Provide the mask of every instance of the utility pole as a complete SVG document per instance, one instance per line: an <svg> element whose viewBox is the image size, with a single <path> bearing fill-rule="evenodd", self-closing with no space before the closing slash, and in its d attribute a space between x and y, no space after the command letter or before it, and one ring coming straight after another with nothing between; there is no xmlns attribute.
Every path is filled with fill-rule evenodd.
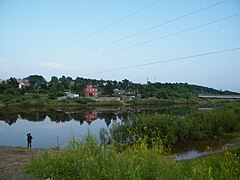
<svg viewBox="0 0 240 180"><path fill-rule="evenodd" d="M74 82L70 81L69 84L70 92L71 94L71 87L73 86Z"/></svg>

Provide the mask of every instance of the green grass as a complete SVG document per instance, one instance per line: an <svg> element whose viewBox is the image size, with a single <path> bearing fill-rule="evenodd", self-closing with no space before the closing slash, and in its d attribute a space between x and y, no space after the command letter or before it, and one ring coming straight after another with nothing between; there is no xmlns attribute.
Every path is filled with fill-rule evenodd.
<svg viewBox="0 0 240 180"><path fill-rule="evenodd" d="M31 163L25 167L25 172L41 178L45 179L50 177L54 179L240 179L240 160L234 153L228 152L223 155L219 155L208 157L204 159L194 160L190 162L180 162L170 161L164 153L162 146L158 144L149 149L144 141L136 144L130 147L125 147L124 150L119 150L119 146L116 144L108 147L99 145L93 136L88 136L83 144L80 140L73 139L70 144L69 147L60 151L46 151L42 156L32 159Z"/></svg>
<svg viewBox="0 0 240 180"><path fill-rule="evenodd" d="M184 178L189 179L229 179L227 180L235 179L239 179L240 177L240 160L235 154L230 152L226 152L225 154L217 155L210 156L204 159L194 160L188 163L180 163L180 169Z"/></svg>
<svg viewBox="0 0 240 180"><path fill-rule="evenodd" d="M110 129L111 135L115 141L121 142L126 140L130 135L134 135L136 138L144 135L149 137L149 142L153 141L157 137L163 140L164 146L171 146L177 143L184 141L198 141L202 140L213 139L224 136L224 134L229 133L240 132L240 105L232 105L218 108L211 111L195 112L197 111L192 112L192 113L180 116L178 115L156 114L139 114L133 115L128 119L124 121L120 122L116 122Z"/></svg>
<svg viewBox="0 0 240 180"><path fill-rule="evenodd" d="M237 156L240 156L240 147L234 147L234 148L229 151Z"/></svg>

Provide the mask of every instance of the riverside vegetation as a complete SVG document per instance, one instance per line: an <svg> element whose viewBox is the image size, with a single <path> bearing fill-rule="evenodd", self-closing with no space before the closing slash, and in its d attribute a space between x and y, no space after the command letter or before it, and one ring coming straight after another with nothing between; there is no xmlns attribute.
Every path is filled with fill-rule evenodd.
<svg viewBox="0 0 240 180"><path fill-rule="evenodd" d="M177 162L169 159L166 147L179 141L212 138L228 133L240 130L240 105L231 106L222 107L212 111L198 112L183 116L161 115L141 115L132 117L129 121L113 126L110 134L114 140L110 144L104 142L104 138L107 133L103 133L103 139L102 143L98 143L92 135L88 134L84 140L74 138L67 147L59 151L47 151L41 156L33 159L31 163L25 168L25 172L41 178L68 179L150 179L154 178L159 179L240 179L240 161L239 157L240 151L239 147L232 151L228 151L224 154L210 156L203 159L199 159L188 162ZM134 136L135 140L131 140L130 136Z"/></svg>
<svg viewBox="0 0 240 180"><path fill-rule="evenodd" d="M48 83L45 78L39 75L31 75L20 81L27 81L27 84L20 89L18 80L16 78L12 77L4 81L0 80L0 106L11 106L34 107L66 105L69 106L79 106L95 105L99 106L104 105L111 106L122 105L122 102L111 101L99 102L84 98L85 94L85 85L90 84L98 87L98 95L103 97L122 96L133 96L137 99L128 103L133 106L148 106L163 105L186 104L192 104L202 102L202 100L196 97L199 94L210 94L233 95L240 94L235 92L216 90L211 88L183 83L161 83L157 82L155 83L147 82L147 84L134 83L126 79L119 81L105 80L87 79L79 77L75 79L63 76L59 78L53 75ZM56 100L57 97L65 95L63 94L68 91L79 94L81 98L70 99L60 102Z"/></svg>
<svg viewBox="0 0 240 180"><path fill-rule="evenodd" d="M41 156L34 158L29 165L26 166L25 172L41 178L66 179L150 179L154 178L159 179L239 179L240 170L239 149L227 153L192 161L188 163L180 162L176 162L168 158L168 148L179 142L193 140L200 140L220 137L226 133L240 132L240 105L224 107L212 111L196 112L179 116L174 115L144 114L135 115L119 123L114 124L109 132L105 131L101 131L101 137L102 143L98 143L96 139L89 134L84 141L73 138L69 146L59 151L48 150ZM87 108L90 106L116 106L151 107L165 105L170 105L193 104L205 103L211 100L201 100L196 95L204 93L209 94L234 95L239 93L217 90L210 88L182 83L157 83L137 84L125 79L120 82L79 78L74 79L63 76L60 78L53 76L48 83L42 76L32 75L24 79L28 80L29 85L22 89L18 89L18 83L15 77L0 83L0 108L13 108L22 107L26 108L53 107L53 106ZM86 84L90 84L98 86L99 96L105 96L110 97L119 95L113 94L115 89L121 90L123 96L135 96L137 99L130 101L104 101L98 102L84 97L84 88ZM60 96L69 91L80 94L80 98L68 99L61 101L57 101L56 97Z"/></svg>
<svg viewBox="0 0 240 180"><path fill-rule="evenodd" d="M211 138L215 138L224 135L224 133L231 133L240 131L240 105L230 105L228 106L220 107L212 111L196 112L181 116L177 115L155 114L151 115L149 114L141 114L132 116L130 119L114 124L111 130L111 135L114 140L118 142L126 142L130 136L135 136L135 139L141 138L146 136L150 146L155 141L160 139L165 146L170 146L182 141L197 140L205 140Z"/></svg>
<svg viewBox="0 0 240 180"><path fill-rule="evenodd" d="M210 156L204 159L200 159L189 162L177 162L168 160L163 150L162 146L153 146L150 150L144 142L132 146L127 148L123 151L119 152L115 145L111 145L107 148L103 146L99 146L94 138L88 136L84 143L80 143L79 141L73 140L69 149L65 149L53 153L48 151L43 155L37 158L33 159L31 163L25 168L25 172L41 178L66 179L154 179L152 178L161 179L235 179L239 179L240 169L240 160L238 157L239 151L238 149L238 154L234 152L226 152L225 154Z"/></svg>

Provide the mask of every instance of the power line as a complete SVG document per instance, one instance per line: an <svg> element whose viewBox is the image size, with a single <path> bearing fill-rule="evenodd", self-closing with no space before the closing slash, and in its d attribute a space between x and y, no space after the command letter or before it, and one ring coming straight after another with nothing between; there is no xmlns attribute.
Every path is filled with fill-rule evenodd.
<svg viewBox="0 0 240 180"><path fill-rule="evenodd" d="M134 12L115 21L112 23L105 26L104 27L97 30L82 38L76 41L71 44L66 46L63 48L58 50L50 55L44 58L47 58L55 55L75 45L76 44L77 44L87 39L88 39L93 36L111 27L129 18L147 9L159 3L164 0L159 0L157 1L156 1L146 6L145 7Z"/></svg>
<svg viewBox="0 0 240 180"><path fill-rule="evenodd" d="M217 54L219 54L234 51L240 50L240 47L236 47L238 48L234 48L221 50L209 52L198 54L187 56L180 57L176 58L161 60L160 60L153 62L148 63L140 64L129 66L122 67L113 69L105 70L91 73L79 75L82 76L92 75L94 74L105 73L109 72L122 70L126 69L130 69L139 67L152 65L157 64L170 62L177 61L185 60L199 57L212 55Z"/></svg>
<svg viewBox="0 0 240 180"><path fill-rule="evenodd" d="M189 28L173 33L159 37L146 41L142 42L126 47L109 52L101 55L86 59L86 60L78 62L69 65L75 65L83 62L87 62L88 61L97 59L103 57L113 54L130 49L136 47L140 46L157 41L161 39L167 38L172 36L180 34L197 29L203 27L216 23L232 18L240 15L240 13L239 13L226 17L222 18L206 23L196 26Z"/></svg>
<svg viewBox="0 0 240 180"><path fill-rule="evenodd" d="M136 0L132 2L119 10L117 12L113 13L111 13L113 14L108 16L104 18L103 18L101 23L108 19L114 15L115 15L123 11L133 5L137 3L138 2L140 1L138 0ZM96 23L92 25L91 25L88 27L86 28L89 29L93 27L97 25L95 24L101 24L99 23L100 22ZM80 33L76 33L74 36L81 34L83 32L78 32Z"/></svg>
<svg viewBox="0 0 240 180"><path fill-rule="evenodd" d="M100 46L84 52L80 54L73 56L62 61L59 62L65 62L76 58L90 53L103 48L107 47L111 45L127 39L129 38L143 33L154 29L159 28L159 27L167 24L184 18L192 15L203 11L216 6L221 4L229 0L224 0L219 2L202 8L192 12L185 14L181 16L167 21L157 25L151 27L137 32L124 37L114 41L104 44Z"/></svg>

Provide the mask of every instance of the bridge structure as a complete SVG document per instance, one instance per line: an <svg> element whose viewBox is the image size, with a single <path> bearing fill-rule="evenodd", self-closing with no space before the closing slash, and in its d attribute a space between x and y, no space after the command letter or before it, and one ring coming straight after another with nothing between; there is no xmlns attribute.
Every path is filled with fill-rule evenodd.
<svg viewBox="0 0 240 180"><path fill-rule="evenodd" d="M240 95L220 95L206 94L199 94L198 97L201 98L207 98L222 99L240 99Z"/></svg>

